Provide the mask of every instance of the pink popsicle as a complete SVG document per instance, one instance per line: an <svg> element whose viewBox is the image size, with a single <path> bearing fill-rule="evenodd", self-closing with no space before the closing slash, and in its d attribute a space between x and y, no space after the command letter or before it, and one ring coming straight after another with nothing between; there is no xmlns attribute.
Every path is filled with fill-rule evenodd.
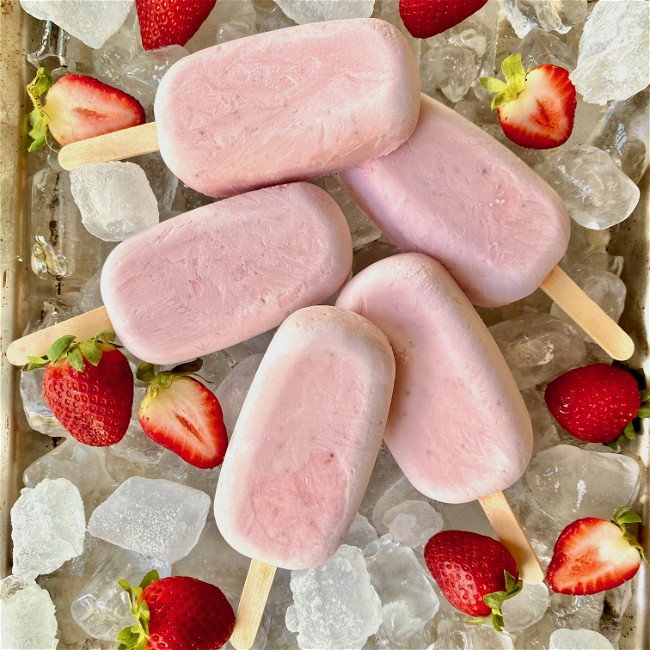
<svg viewBox="0 0 650 650"><path fill-rule="evenodd" d="M169 168L188 185L202 193L214 196L227 196L265 186L325 175L393 151L412 133L418 118L420 81L416 61L406 41L395 27L378 19L355 19L310 24L251 36L203 50L176 63L164 77L156 94L155 113L160 152Z"/></svg>
<svg viewBox="0 0 650 650"><path fill-rule="evenodd" d="M510 303L526 296L537 289L565 253L570 233L568 214L559 196L519 158L471 122L423 94L418 126L405 144L389 155L346 170L340 174L341 180L355 199L392 241L404 250L426 253L442 263L474 304L484 306L496 306Z"/></svg>
<svg viewBox="0 0 650 650"><path fill-rule="evenodd" d="M409 481L420 491L431 498L448 503L463 503L503 490L518 480L528 465L532 450L532 429L529 416L515 382L496 344L478 315L453 279L438 262L422 254L410 253L384 259L363 270L344 287L337 301L337 306L353 310L377 325L387 336L395 353L396 365L395 389L385 435L386 443Z"/></svg>
<svg viewBox="0 0 650 650"><path fill-rule="evenodd" d="M308 307L293 314L279 328L254 379L235 428L220 475L215 500L215 515L218 526L225 539L242 554L286 569L303 569L319 565L336 551L359 507L377 455L388 414L394 379L395 363L387 338L376 326L352 312L327 306Z"/></svg>
<svg viewBox="0 0 650 650"><path fill-rule="evenodd" d="M351 237L346 221L334 200L320 188L306 183L296 183L252 192L202 207L162 223L123 242L107 258L101 276L102 296L113 327L123 345L138 358L154 363L171 364L224 348L273 328L296 309L321 302L337 291L349 275L352 259Z"/></svg>

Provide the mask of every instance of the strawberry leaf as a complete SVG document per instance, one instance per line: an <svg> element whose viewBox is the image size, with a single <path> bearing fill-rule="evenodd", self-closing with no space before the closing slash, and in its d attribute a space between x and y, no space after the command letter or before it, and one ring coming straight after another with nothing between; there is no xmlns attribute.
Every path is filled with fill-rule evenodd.
<svg viewBox="0 0 650 650"><path fill-rule="evenodd" d="M56 340L49 348L46 355L48 360L54 363L64 356L71 346L75 338L73 335L66 335Z"/></svg>
<svg viewBox="0 0 650 650"><path fill-rule="evenodd" d="M90 339L79 343L80 350L86 360L93 366L98 366L102 356L102 351L99 347L94 339Z"/></svg>
<svg viewBox="0 0 650 650"><path fill-rule="evenodd" d="M641 418L649 418L650 416L650 405L643 405L639 410L637 416Z"/></svg>
<svg viewBox="0 0 650 650"><path fill-rule="evenodd" d="M68 351L67 355L67 359L71 366L76 370L80 372L84 370L85 365L83 356L81 351L78 345L73 345Z"/></svg>
<svg viewBox="0 0 650 650"><path fill-rule="evenodd" d="M178 365L171 370L171 373L178 375L183 375L192 374L198 372L201 368L203 364L203 360L199 358L195 359L195 360Z"/></svg>
<svg viewBox="0 0 650 650"><path fill-rule="evenodd" d="M485 77L480 79L480 84L491 93L496 93L491 104L491 109L493 110L500 106L515 100L526 89L526 72L523 67L520 54L516 54L508 57L502 62L502 69L506 82L504 82L496 78Z"/></svg>
<svg viewBox="0 0 650 650"><path fill-rule="evenodd" d="M153 569L144 576L140 584L140 588L144 590L148 585L160 579L157 570Z"/></svg>
<svg viewBox="0 0 650 650"><path fill-rule="evenodd" d="M100 341L106 343L114 343L116 336L115 332L111 330L106 330L99 333L95 338L96 341Z"/></svg>
<svg viewBox="0 0 650 650"><path fill-rule="evenodd" d="M629 440L633 440L636 438L636 434L633 422L629 422L625 427L623 433L624 437L628 439Z"/></svg>
<svg viewBox="0 0 650 650"><path fill-rule="evenodd" d="M650 389L648 389L640 392L640 400L642 403L650 401Z"/></svg>
<svg viewBox="0 0 650 650"><path fill-rule="evenodd" d="M151 382L155 376L155 372L154 365L150 363L146 362L142 362L138 367L136 373L136 377L140 380L147 383Z"/></svg>
<svg viewBox="0 0 650 650"><path fill-rule="evenodd" d="M47 92L52 85L52 78L50 74L46 69L42 67L38 69L35 77L27 87L27 91L35 109L29 115L29 123L32 127L29 134L33 141L30 145L28 151L31 152L36 151L46 144L47 125L49 121L43 110L43 105L40 97Z"/></svg>

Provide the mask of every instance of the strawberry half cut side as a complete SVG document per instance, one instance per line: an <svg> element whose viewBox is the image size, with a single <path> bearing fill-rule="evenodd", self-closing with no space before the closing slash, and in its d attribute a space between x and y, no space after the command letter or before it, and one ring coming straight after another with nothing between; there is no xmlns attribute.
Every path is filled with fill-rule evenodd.
<svg viewBox="0 0 650 650"><path fill-rule="evenodd" d="M193 376L200 369L202 361L198 358L196 361L180 365L169 371L155 373L152 364L144 363L138 368L137 377L150 384L139 408L139 421L144 431L153 441L171 451L195 467L206 469L215 467L223 461L228 441L221 407L215 395L205 386Z"/></svg>
<svg viewBox="0 0 650 650"><path fill-rule="evenodd" d="M499 121L503 131L510 140L523 147L538 149L547 149L559 146L568 140L573 130L576 106L576 90L569 78L569 71L561 67L547 64L525 71L523 67L520 54L508 56L503 62L502 69L506 82L496 78L481 78L480 81L484 88L495 95L492 101L492 109L496 109Z"/></svg>
<svg viewBox="0 0 650 650"><path fill-rule="evenodd" d="M647 562L644 552L633 535L627 531L626 524L642 522L638 515L630 512L628 507L621 507L616 510L612 521L591 517L580 519L568 525L558 537L547 573L547 582L554 592L575 595L589 595L614 588L631 579L637 573L642 559Z"/></svg>

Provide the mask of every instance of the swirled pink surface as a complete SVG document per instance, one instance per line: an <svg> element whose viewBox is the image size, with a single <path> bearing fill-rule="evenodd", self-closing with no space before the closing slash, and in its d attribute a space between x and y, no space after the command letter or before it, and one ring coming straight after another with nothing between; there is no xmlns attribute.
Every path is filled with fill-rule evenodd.
<svg viewBox="0 0 650 650"><path fill-rule="evenodd" d="M328 306L316 306L297 311L282 324L271 343L256 374L236 425L220 474L215 500L215 515L218 527L228 543L242 554L288 569L304 569L318 565L334 553L341 543L359 507L375 462L388 414L394 379L395 361L387 338L376 326L354 313Z"/></svg>
<svg viewBox="0 0 650 650"><path fill-rule="evenodd" d="M205 49L175 63L162 80L154 103L160 152L169 168L190 187L210 196L228 196L262 187L325 175L394 151L412 132L418 119L420 82L416 61L405 39L393 25L377 19L353 19L303 25L246 37Z"/></svg>
<svg viewBox="0 0 650 650"><path fill-rule="evenodd" d="M352 242L346 220L335 202L326 192L311 184L296 183L252 192L202 207L159 224L121 243L107 258L101 275L101 293L111 321L121 343L138 358L157 364L175 363L228 347L275 327L296 309L321 302L336 292L348 277L352 261Z"/></svg>

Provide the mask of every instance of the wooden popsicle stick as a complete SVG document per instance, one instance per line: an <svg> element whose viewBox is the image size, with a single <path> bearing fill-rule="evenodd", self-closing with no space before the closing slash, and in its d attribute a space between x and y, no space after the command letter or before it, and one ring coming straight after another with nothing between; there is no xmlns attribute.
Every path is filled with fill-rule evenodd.
<svg viewBox="0 0 650 650"><path fill-rule="evenodd" d="M261 619L276 571L276 567L254 558L251 562L236 614L235 626L229 641L238 650L248 650L252 646L258 631Z"/></svg>
<svg viewBox="0 0 650 650"><path fill-rule="evenodd" d="M79 341L91 338L103 331L111 330L113 327L105 307L98 308L39 331L32 333L14 341L8 346L6 354L7 358L11 364L22 366L28 362L27 356L42 356L46 354L51 344L59 338L66 335L74 335Z"/></svg>
<svg viewBox="0 0 650 650"><path fill-rule="evenodd" d="M541 583L545 576L544 571L526 533L519 522L503 492L498 492L478 499L489 521L503 545L512 553L519 569L519 576L525 583L536 584Z"/></svg>
<svg viewBox="0 0 650 650"><path fill-rule="evenodd" d="M66 170L72 170L84 164L116 161L158 151L159 148L155 121L72 143L63 147L59 153L58 162Z"/></svg>
<svg viewBox="0 0 650 650"><path fill-rule="evenodd" d="M634 354L634 344L630 336L593 301L586 294L559 266L556 266L542 283L541 289L562 309L611 357L618 360L627 360Z"/></svg>

